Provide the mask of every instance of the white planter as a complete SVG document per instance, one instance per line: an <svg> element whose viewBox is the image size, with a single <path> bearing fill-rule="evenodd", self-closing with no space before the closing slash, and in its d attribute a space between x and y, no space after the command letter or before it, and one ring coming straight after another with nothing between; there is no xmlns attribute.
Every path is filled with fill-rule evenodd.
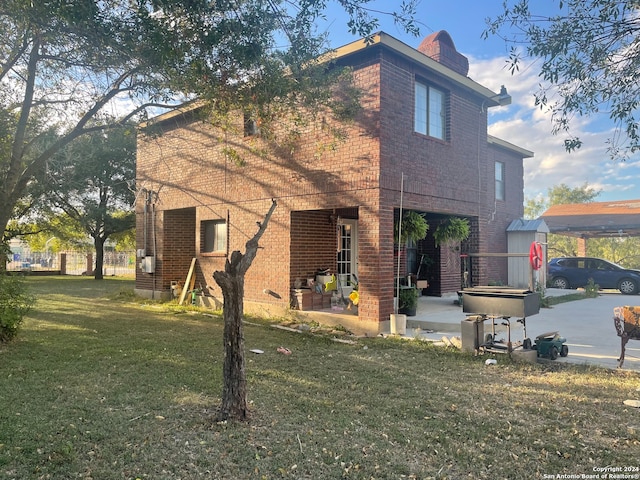
<svg viewBox="0 0 640 480"><path fill-rule="evenodd" d="M406 331L406 314L390 314L390 333L392 334L405 335Z"/></svg>

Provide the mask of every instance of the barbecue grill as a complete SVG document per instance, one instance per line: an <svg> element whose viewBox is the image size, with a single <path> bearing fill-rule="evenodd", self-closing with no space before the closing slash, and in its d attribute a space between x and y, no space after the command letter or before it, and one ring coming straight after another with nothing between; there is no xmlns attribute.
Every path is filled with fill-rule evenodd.
<svg viewBox="0 0 640 480"><path fill-rule="evenodd" d="M468 315L462 326L462 337L463 349L470 347L475 351L487 351L499 353L511 353L514 347L531 348L531 340L526 337L526 317L539 313L540 305L540 297L538 293L527 290L505 287L478 286L470 288L466 288L461 291L463 310ZM511 343L511 317L516 317L518 322L523 324L524 337L522 342ZM495 329L496 321L507 327L508 338L506 343L496 340ZM483 339L484 333L483 323L491 319L492 332Z"/></svg>

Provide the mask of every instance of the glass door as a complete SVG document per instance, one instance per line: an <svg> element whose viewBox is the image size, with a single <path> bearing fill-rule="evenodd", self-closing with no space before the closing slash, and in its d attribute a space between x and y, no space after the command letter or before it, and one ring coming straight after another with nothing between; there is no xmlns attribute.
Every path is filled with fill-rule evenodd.
<svg viewBox="0 0 640 480"><path fill-rule="evenodd" d="M357 220L351 219L340 219L338 226L337 264L337 270L341 286L344 287L355 283L357 275Z"/></svg>

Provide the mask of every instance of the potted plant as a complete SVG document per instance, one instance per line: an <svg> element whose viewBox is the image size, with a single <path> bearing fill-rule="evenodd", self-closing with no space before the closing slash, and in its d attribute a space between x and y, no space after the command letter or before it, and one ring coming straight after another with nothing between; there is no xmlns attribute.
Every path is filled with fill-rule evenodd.
<svg viewBox="0 0 640 480"><path fill-rule="evenodd" d="M400 313L405 314L408 316L415 316L417 312L417 305L418 301L419 293L418 289L413 287L402 287L399 292L398 311Z"/></svg>
<svg viewBox="0 0 640 480"><path fill-rule="evenodd" d="M400 245L406 244L409 240L415 242L424 239L426 236L429 226L423 214L410 210L403 212L402 222L396 222L394 226L394 240Z"/></svg>
<svg viewBox="0 0 640 480"><path fill-rule="evenodd" d="M439 246L457 242L461 242L465 240L469 237L470 233L469 221L466 218L454 217L453 216L448 218L441 224L437 227L433 235L436 246Z"/></svg>

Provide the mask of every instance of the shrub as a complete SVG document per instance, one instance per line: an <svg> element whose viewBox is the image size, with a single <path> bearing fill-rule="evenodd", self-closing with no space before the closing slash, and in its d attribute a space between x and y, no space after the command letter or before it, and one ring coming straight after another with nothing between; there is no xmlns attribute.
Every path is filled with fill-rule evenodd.
<svg viewBox="0 0 640 480"><path fill-rule="evenodd" d="M584 287L585 289L585 294L587 298L594 298L598 297L599 292L600 288L599 284L596 284L592 278L589 278L588 284Z"/></svg>
<svg viewBox="0 0 640 480"><path fill-rule="evenodd" d="M14 338L23 320L23 318L27 313L35 301L35 298L29 293L26 285L23 279L17 276L9 275L0 275L0 342L7 342Z"/></svg>
<svg viewBox="0 0 640 480"><path fill-rule="evenodd" d="M401 288L399 294L399 309L414 309L417 305L419 294L418 290L415 288Z"/></svg>

